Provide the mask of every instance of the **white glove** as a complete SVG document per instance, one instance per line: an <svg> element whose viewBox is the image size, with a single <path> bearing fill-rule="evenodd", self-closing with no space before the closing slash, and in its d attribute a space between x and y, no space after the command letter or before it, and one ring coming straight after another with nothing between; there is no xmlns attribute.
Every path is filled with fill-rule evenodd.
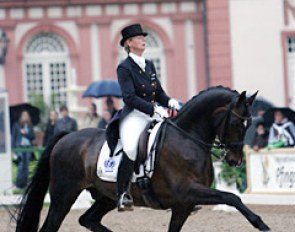
<svg viewBox="0 0 295 232"><path fill-rule="evenodd" d="M175 99L171 98L168 102L168 104L169 108L174 109L178 111L181 109L181 106L179 102Z"/></svg>
<svg viewBox="0 0 295 232"><path fill-rule="evenodd" d="M169 114L168 116L168 113L163 107L159 106L156 105L154 108L154 113L153 118L157 120L165 118L168 118Z"/></svg>

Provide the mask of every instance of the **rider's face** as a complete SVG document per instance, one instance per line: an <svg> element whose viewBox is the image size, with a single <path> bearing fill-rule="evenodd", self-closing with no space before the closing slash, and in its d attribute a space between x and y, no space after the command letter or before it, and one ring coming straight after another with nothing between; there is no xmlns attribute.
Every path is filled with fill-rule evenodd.
<svg viewBox="0 0 295 232"><path fill-rule="evenodd" d="M129 46L130 50L130 52L134 53L138 55L142 55L143 51L144 52L146 44L145 37L142 35L137 35L139 36L135 36L130 38L126 41L128 46Z"/></svg>

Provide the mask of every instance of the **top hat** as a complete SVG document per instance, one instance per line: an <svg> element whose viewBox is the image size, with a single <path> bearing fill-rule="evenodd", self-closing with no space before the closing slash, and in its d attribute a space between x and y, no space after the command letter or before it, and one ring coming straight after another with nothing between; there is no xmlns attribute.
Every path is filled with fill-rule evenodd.
<svg viewBox="0 0 295 232"><path fill-rule="evenodd" d="M119 45L124 46L125 41L130 38L136 36L141 35L145 36L149 33L143 32L142 28L140 24L132 24L134 25L130 25L122 29L121 34L122 34L122 38Z"/></svg>

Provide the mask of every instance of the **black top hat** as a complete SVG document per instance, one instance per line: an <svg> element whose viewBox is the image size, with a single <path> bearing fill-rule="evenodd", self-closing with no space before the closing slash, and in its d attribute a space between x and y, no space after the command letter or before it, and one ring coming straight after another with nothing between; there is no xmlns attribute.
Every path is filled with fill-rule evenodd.
<svg viewBox="0 0 295 232"><path fill-rule="evenodd" d="M130 25L122 29L121 34L122 34L122 38L119 45L124 46L124 42L129 38L140 35L146 36L149 33L143 32L142 28L140 24L132 24L134 25Z"/></svg>

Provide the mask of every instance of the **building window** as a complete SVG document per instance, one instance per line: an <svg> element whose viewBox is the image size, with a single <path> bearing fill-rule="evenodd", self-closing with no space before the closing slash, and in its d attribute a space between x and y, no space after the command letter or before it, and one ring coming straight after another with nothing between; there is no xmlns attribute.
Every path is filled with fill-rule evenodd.
<svg viewBox="0 0 295 232"><path fill-rule="evenodd" d="M34 102L42 99L46 105L52 108L57 108L61 105L67 104L67 95L66 90L68 83L69 69L69 55L67 46L61 37L53 33L39 33L30 39L25 48L23 64L24 64L25 88L26 99L30 102Z"/></svg>
<svg viewBox="0 0 295 232"><path fill-rule="evenodd" d="M149 29L146 28L142 29L148 33L148 35L146 38L146 49L144 55L145 58L152 61L154 64L156 69L157 75L162 84L162 85L165 89L166 85L166 73L165 60L164 47L162 42L160 38L157 34L157 33ZM126 52L122 49L121 48L119 55L119 62L126 58Z"/></svg>

